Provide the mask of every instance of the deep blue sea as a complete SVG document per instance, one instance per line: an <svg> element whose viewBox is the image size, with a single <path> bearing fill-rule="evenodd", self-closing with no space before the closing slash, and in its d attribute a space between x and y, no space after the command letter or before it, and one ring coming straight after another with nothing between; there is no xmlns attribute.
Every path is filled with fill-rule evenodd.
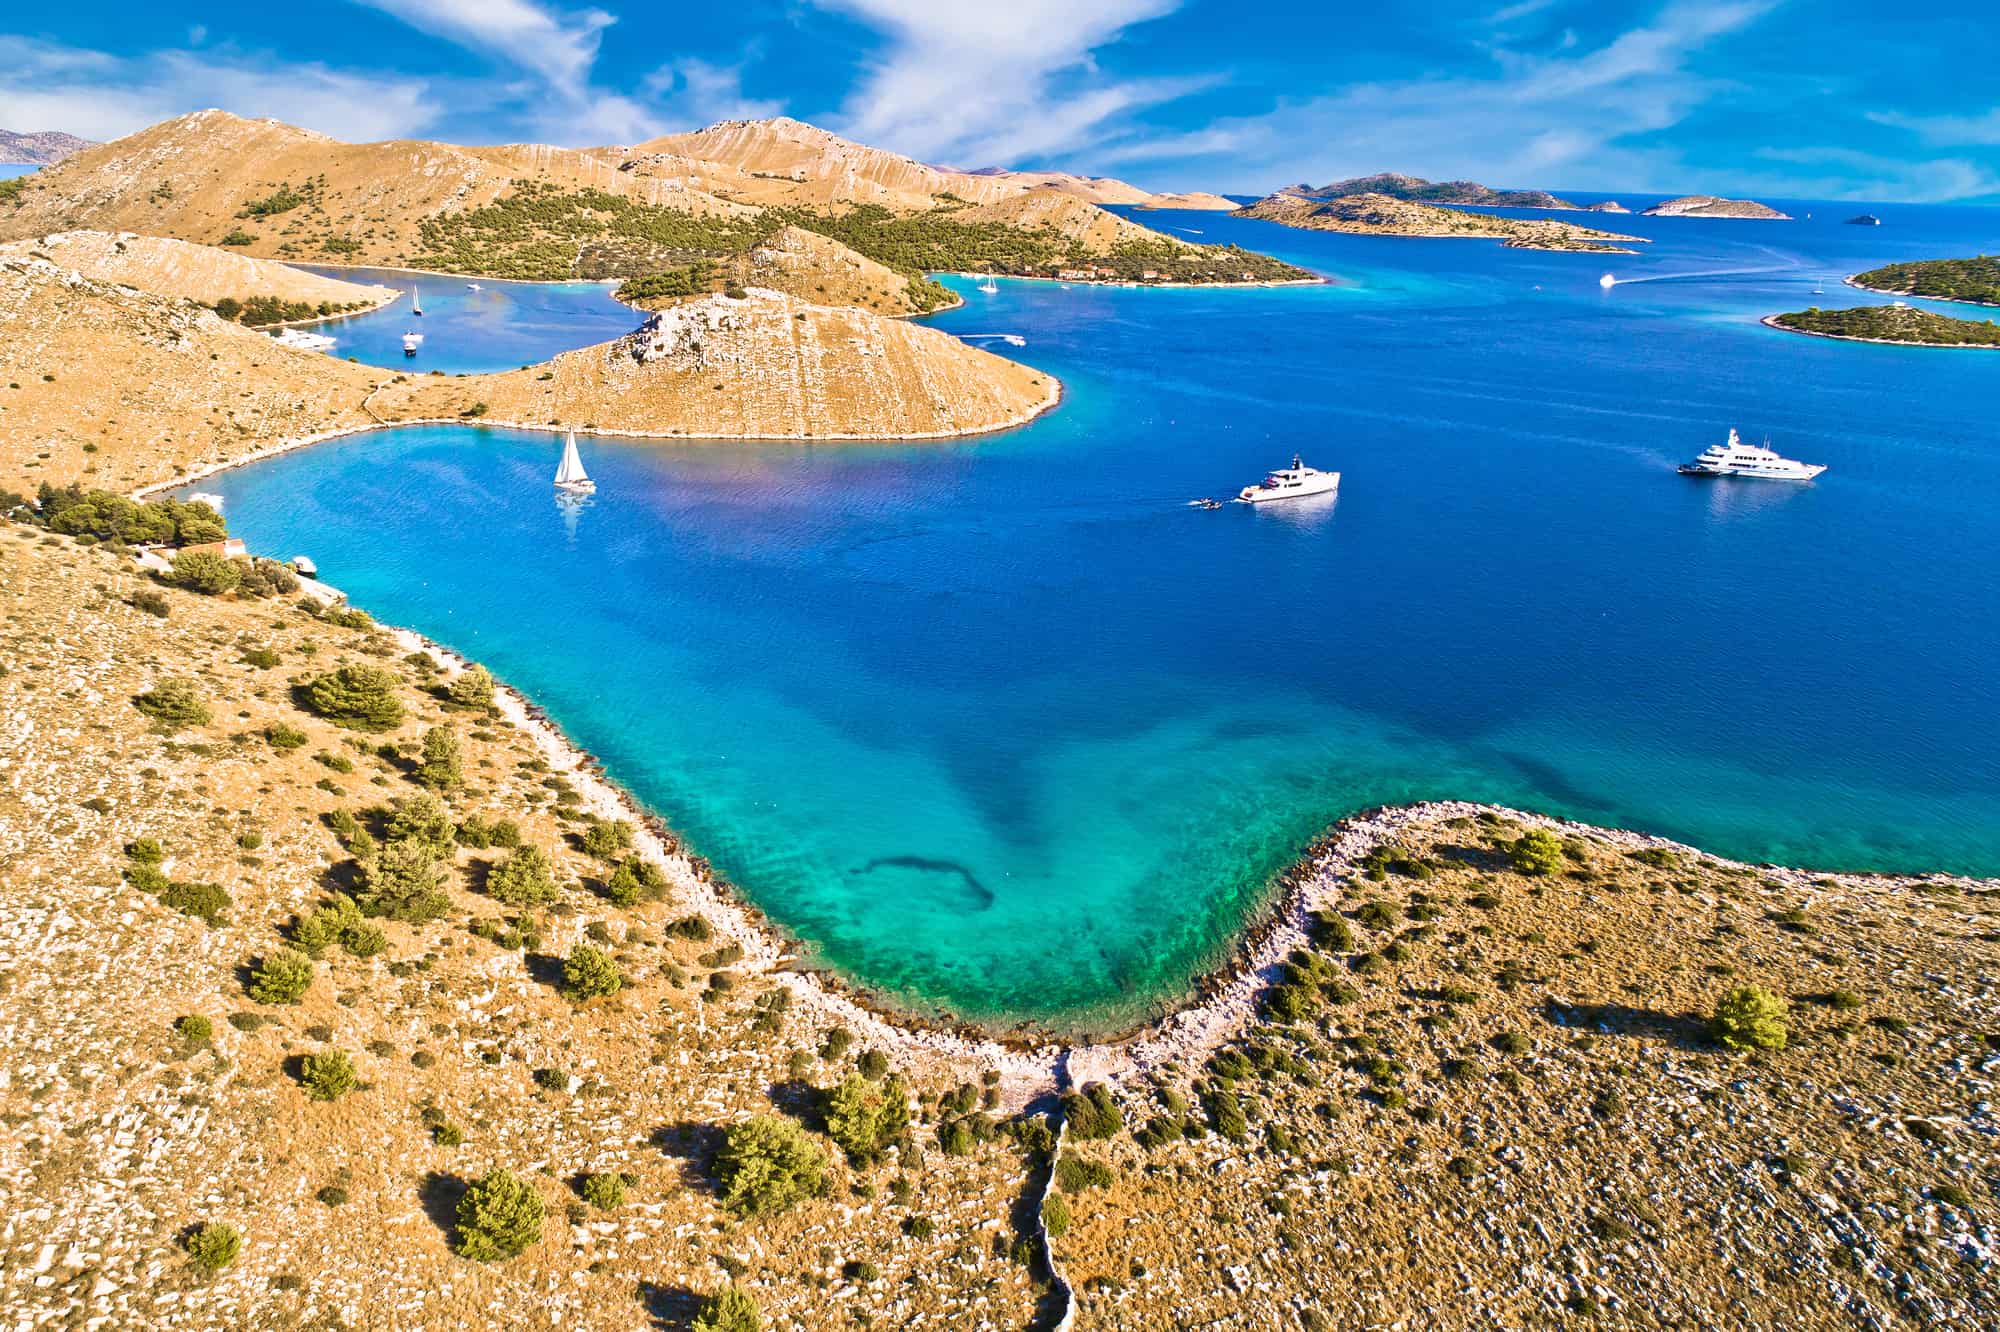
<svg viewBox="0 0 2000 1332"><path fill-rule="evenodd" d="M965 442L865 445L583 441L599 492L578 509L553 499L554 438L493 428L404 428L329 443L214 478L233 529L272 554L307 553L363 607L466 651L547 705L572 735L829 965L917 1005L1084 1030L1144 1014L1221 956L1274 875L1333 819L1379 803L1443 796L1488 800L1668 834L1735 857L1826 867L2000 871L2000 354L1835 344L1761 328L1763 313L1881 299L1834 286L1841 275L1890 259L1993 251L2000 211L1875 205L1882 228L1841 225L1860 206L1795 203L1796 223L1603 217L1601 224L1658 238L1637 257L1534 253L1476 241L1349 238L1191 212L1142 215L1202 241L1237 240L1340 279L1325 286L1237 291L1093 289L1011 281L932 322L950 332L1021 334L1013 355L1062 377L1062 407L1025 429ZM1672 469L1731 428L1831 470L1811 485L1686 480ZM456 319L439 283L432 346L458 366L513 365L547 352L546 332ZM1294 454L1344 475L1336 502L1199 511L1187 499L1228 494ZM600 294L578 292L577 343L602 337Z"/></svg>

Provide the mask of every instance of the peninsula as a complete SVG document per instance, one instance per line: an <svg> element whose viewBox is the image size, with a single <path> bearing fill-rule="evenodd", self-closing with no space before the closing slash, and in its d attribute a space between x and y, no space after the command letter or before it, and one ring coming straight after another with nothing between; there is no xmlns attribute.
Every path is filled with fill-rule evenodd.
<svg viewBox="0 0 2000 1332"><path fill-rule="evenodd" d="M1956 319L1900 304L1867 306L1836 310L1812 309L1769 316L1762 321L1771 327L1793 332L1853 341L1964 348L2000 348L2000 324Z"/></svg>
<svg viewBox="0 0 2000 1332"><path fill-rule="evenodd" d="M1395 173L1380 173L1338 181L1318 188L1302 185L1290 187L1284 193L1315 200L1328 200L1374 194L1414 203L1535 209L1574 210L1578 205L1541 190L1496 190L1468 180L1437 182Z"/></svg>
<svg viewBox="0 0 2000 1332"><path fill-rule="evenodd" d="M1776 220L1790 220L1789 215L1756 201L1731 199L1705 195L1690 195L1663 201L1644 210L1642 216L1660 216Z"/></svg>
<svg viewBox="0 0 2000 1332"><path fill-rule="evenodd" d="M1886 265L1857 274L1847 279L1849 285L1865 290L1906 297L1912 296L1986 306L2000 306L2000 256L1981 255L1969 258L1904 262Z"/></svg>
<svg viewBox="0 0 2000 1332"><path fill-rule="evenodd" d="M1380 236L1495 239L1512 248L1605 253L1637 253L1629 247L1645 238L1603 231L1551 219L1516 218L1410 202L1379 194L1365 194L1318 200L1283 190L1235 211L1234 216L1260 219L1298 228Z"/></svg>

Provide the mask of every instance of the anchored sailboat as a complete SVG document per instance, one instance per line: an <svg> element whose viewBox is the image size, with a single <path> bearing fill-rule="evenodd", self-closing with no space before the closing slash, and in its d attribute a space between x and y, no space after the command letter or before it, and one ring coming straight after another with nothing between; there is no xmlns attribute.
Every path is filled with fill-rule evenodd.
<svg viewBox="0 0 2000 1332"><path fill-rule="evenodd" d="M421 307L420 296L417 288L413 286L411 294L412 296L412 315L420 317L424 314Z"/></svg>
<svg viewBox="0 0 2000 1332"><path fill-rule="evenodd" d="M554 479L555 489L571 494L584 494L594 492L596 486L585 471L577 446L574 430L567 433L563 455Z"/></svg>

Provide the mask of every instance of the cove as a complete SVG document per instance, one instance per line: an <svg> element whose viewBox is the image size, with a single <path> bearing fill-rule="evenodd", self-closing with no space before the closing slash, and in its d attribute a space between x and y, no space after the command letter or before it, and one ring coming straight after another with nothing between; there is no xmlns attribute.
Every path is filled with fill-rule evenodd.
<svg viewBox="0 0 2000 1332"><path fill-rule="evenodd" d="M1737 858L1831 867L2000 873L1999 549L2000 355L1830 344L1760 328L1759 315L1810 304L1813 281L1905 255L1976 247L1977 210L1898 209L1895 229L1617 217L1615 228L1658 236L1643 256L1543 255L1474 242L1349 239L1200 214L1147 215L1340 275L1343 285L1236 291L1094 289L1012 281L933 321L950 332L1020 334L1011 354L1063 378L1064 405L1022 430L962 442L852 445L582 440L599 492L580 508L557 505L549 486L560 442L547 434L459 426L388 429L327 443L204 480L256 550L307 553L364 608L466 652L521 689L827 965L913 1007L1078 1033L1112 1030L1159 1009L1224 957L1278 873L1334 818L1380 803L1439 797L1495 801L1670 835ZM1808 487L1688 481L1672 468L1731 427L1831 470ZM1334 503L1201 512L1187 499L1231 492L1297 452L1344 475ZM1791 205L1786 211L1846 217L1855 205Z"/></svg>

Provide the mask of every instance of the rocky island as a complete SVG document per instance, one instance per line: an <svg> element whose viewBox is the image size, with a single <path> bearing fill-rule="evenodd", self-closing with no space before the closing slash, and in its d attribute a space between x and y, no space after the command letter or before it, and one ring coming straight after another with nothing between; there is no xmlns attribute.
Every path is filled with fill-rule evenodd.
<svg viewBox="0 0 2000 1332"><path fill-rule="evenodd" d="M1896 296L1909 296L1987 306L2000 306L2000 256L1983 255L1969 258L1904 262L1887 265L1857 274L1847 279L1850 286Z"/></svg>
<svg viewBox="0 0 2000 1332"><path fill-rule="evenodd" d="M1705 195L1690 195L1664 201L1644 210L1642 216L1658 216L1782 220L1790 220L1789 215L1756 201L1731 199Z"/></svg>
<svg viewBox="0 0 2000 1332"><path fill-rule="evenodd" d="M1436 182L1397 173L1381 173L1337 181L1322 187L1292 186L1283 192L1300 198L1323 200L1378 195L1413 203L1534 209L1573 210L1579 206L1542 190L1496 190L1470 180Z"/></svg>
<svg viewBox="0 0 2000 1332"><path fill-rule="evenodd" d="M19 132L0 129L0 163L51 165L82 149L92 146L92 141L60 131Z"/></svg>
<svg viewBox="0 0 2000 1332"><path fill-rule="evenodd" d="M1379 194L1363 194L1322 200L1282 191L1236 210L1233 215L1308 229L1381 236L1494 239L1512 248L1605 253L1637 253L1630 246L1645 239L1548 219L1515 218L1406 201Z"/></svg>
<svg viewBox="0 0 2000 1332"><path fill-rule="evenodd" d="M1979 322L1951 318L1897 303L1836 310L1813 309L1769 316L1762 321L1768 326L1792 332L1843 340L1941 347L2000 349L2000 325L1991 320Z"/></svg>

